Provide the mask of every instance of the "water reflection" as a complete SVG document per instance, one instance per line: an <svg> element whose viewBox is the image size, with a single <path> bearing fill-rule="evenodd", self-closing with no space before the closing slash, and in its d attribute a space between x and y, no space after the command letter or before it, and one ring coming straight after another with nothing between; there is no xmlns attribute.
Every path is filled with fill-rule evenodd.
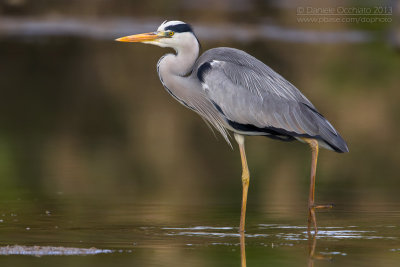
<svg viewBox="0 0 400 267"><path fill-rule="evenodd" d="M240 232L240 249L241 263L241 267L246 267L246 259L245 242L245 234L244 232Z"/></svg>
<svg viewBox="0 0 400 267"><path fill-rule="evenodd" d="M314 265L314 261L315 259L320 260L331 260L332 258L333 257L329 255L331 254L322 255L324 254L319 254L315 255L316 246L317 242L317 238L316 238L318 233L316 233L312 234L309 230L308 232L308 267L313 267Z"/></svg>
<svg viewBox="0 0 400 267"><path fill-rule="evenodd" d="M64 260L85 261L88 257L77 257L84 254L113 251L96 256L89 256L93 264L84 266L109 266L117 261L122 266L130 265L141 266L173 266L177 262L190 266L233 266L241 264L241 266L255 266L262 263L268 266L305 266L324 265L323 261L333 258L338 259L332 264L339 263L343 266L355 266L354 262L366 263L367 259L359 260L359 251L368 251L369 256L381 259L387 257L374 266L398 266L390 261L399 259L399 243L400 229L396 224L399 215L397 211L390 213L380 213L379 218L370 213L364 214L359 213L355 220L336 210L338 217L330 221L325 218L332 213L320 213L319 230L317 236L307 232L307 223L299 223L297 218L283 223L255 224L250 220L246 234L239 234L237 224L237 212L230 214L218 209L217 211L199 208L194 211L191 205L179 208L172 206L163 206L163 218L156 220L154 214L160 215L153 205L138 205L138 203L126 203L126 199L117 201L116 198L108 198L108 203L92 203L85 201L77 202L74 212L62 208L74 206L71 202L50 201L57 204L52 209L47 202L38 210L26 208L33 202L29 199L15 203L4 203L0 216L0 248L10 256L0 258L8 263L3 265L20 267L16 262L21 259L27 261L33 260L28 255L45 255L59 266L70 266ZM260 221L279 222L283 220L273 212L253 217ZM381 222L381 218L387 218L386 223ZM54 255L63 255L63 257L50 257ZM11 256L17 254L26 256ZM89 250L84 249L94 247Z"/></svg>
<svg viewBox="0 0 400 267"><path fill-rule="evenodd" d="M386 229L395 229L397 226L389 225L377 225L370 228L354 225L320 226L318 232L308 231L308 225L267 224L260 224L256 227L249 227L248 233L239 233L237 227L223 226L202 226L180 227L166 227L160 228L166 235L191 241L186 245L197 249L213 247L215 249L226 247L236 252L236 247L240 247L240 261L242 267L246 267L249 259L251 263L252 258L248 259L246 253L246 241L251 240L251 245L248 249L254 252L255 248L263 248L261 253L267 253L273 251L271 255L279 254L282 258L288 253L293 253L300 249L307 248L307 253L302 249L302 253L307 262L307 266L313 266L317 260L328 261L336 257L349 256L345 246L341 246L343 250L337 250L337 241L347 242L349 239L353 242L371 240L370 242L380 242L379 239L386 243L389 240L398 240L397 236L390 236ZM281 249L292 247L291 251L285 250L283 255ZM321 245L318 249L318 240L322 241ZM335 245L331 246L332 241Z"/></svg>
<svg viewBox="0 0 400 267"><path fill-rule="evenodd" d="M308 225L307 235L308 241L308 267L313 267L314 265L314 260L330 260L333 258L332 255L343 255L343 256L347 255L346 253L336 252L328 252L315 254L317 242L317 237L318 233L316 230L313 234L310 230L310 225ZM240 249L241 267L246 267L246 255L245 238L245 234L242 232L240 232ZM293 226L293 227L282 226L280 227L284 229L288 228L297 229L301 229L304 227L297 227Z"/></svg>

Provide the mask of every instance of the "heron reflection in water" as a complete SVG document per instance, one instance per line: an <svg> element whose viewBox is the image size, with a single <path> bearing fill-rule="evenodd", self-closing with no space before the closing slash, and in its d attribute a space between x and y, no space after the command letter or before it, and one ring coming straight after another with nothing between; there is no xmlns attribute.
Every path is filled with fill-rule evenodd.
<svg viewBox="0 0 400 267"><path fill-rule="evenodd" d="M307 231L308 250L307 257L307 266L310 267L314 267L314 261L317 260L331 260L333 256L329 255L319 254L314 253L316 252L317 238L317 233L314 233L314 234L309 231ZM241 265L241 267L246 267L247 265L245 241L245 236L244 232L241 232L239 237Z"/></svg>
<svg viewBox="0 0 400 267"><path fill-rule="evenodd" d="M311 177L308 204L309 217L308 221L309 229L312 224L316 233L317 229L315 210L321 208L330 208L332 205L316 205L314 200L315 182L315 177L319 147L326 148L340 153L348 152L346 142L329 122L297 88L265 64L252 56L243 51L233 48L221 47L208 50L199 57L200 44L190 25L181 21L165 21L153 32L126 36L115 40L123 42L140 42L174 49L176 53L169 53L160 58L157 64L158 75L165 89L180 103L197 113L222 134L226 141L230 144L228 131L232 131L240 151L242 166L242 204L239 230L242 234L245 229L245 217L249 180L250 176L245 153L244 136L266 136L277 140L288 141L297 140L308 144L312 150Z"/></svg>

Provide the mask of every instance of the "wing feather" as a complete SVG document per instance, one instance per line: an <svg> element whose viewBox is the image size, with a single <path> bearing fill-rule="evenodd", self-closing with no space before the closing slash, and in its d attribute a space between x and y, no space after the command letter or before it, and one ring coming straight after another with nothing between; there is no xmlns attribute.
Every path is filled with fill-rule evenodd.
<svg viewBox="0 0 400 267"><path fill-rule="evenodd" d="M281 132L293 137L314 137L324 141L332 148L340 152L347 151L347 147L344 141L328 121L319 113L308 99L293 85L262 62L242 51L230 48L217 48L206 51L198 60L196 69L200 68L202 64L210 64L205 73L201 73L203 88L210 99L215 104L226 119L237 124L254 126L261 129L270 128Z"/></svg>

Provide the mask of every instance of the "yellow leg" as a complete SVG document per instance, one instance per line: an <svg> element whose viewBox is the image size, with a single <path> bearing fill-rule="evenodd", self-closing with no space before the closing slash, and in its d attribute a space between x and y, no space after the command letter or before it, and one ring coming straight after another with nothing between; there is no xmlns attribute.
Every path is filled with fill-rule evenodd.
<svg viewBox="0 0 400 267"><path fill-rule="evenodd" d="M241 267L246 267L246 261L245 244L245 236L244 232L240 232L240 242L241 258Z"/></svg>
<svg viewBox="0 0 400 267"><path fill-rule="evenodd" d="M310 187L308 203L309 214L308 219L308 231L310 231L311 224L313 224L315 235L317 232L317 227L315 211L317 209L331 208L334 206L332 205L316 205L315 202L315 179L316 173L317 163L319 148L318 141L314 139L303 138L304 141L310 145L312 153L311 168L311 174Z"/></svg>
<svg viewBox="0 0 400 267"><path fill-rule="evenodd" d="M242 167L242 205L241 209L240 226L239 230L242 234L245 230L245 219L246 209L248 190L250 176L249 173L247 162L245 151L244 140L244 136L235 133L234 136L239 146L240 153L241 157Z"/></svg>
<svg viewBox="0 0 400 267"><path fill-rule="evenodd" d="M317 226L315 212L315 179L317 163L318 155L319 150L318 141L314 139L303 139L310 145L312 153L311 168L311 174L310 187L308 203L309 214L308 221L308 229L310 229L311 222L313 224L315 233L317 233Z"/></svg>

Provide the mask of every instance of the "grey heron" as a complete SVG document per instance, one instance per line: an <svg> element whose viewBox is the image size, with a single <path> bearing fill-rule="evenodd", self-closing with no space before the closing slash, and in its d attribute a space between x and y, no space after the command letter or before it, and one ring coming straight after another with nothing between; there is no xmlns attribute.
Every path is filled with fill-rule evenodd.
<svg viewBox="0 0 400 267"><path fill-rule="evenodd" d="M182 104L197 113L222 134L225 140L230 144L228 131L233 132L234 137L238 144L242 163L242 202L239 232L245 232L245 217L250 174L246 158L244 136L264 136L284 141L298 140L308 144L312 151L310 188L308 203L308 225L312 224L317 232L315 209L331 207L327 205L316 205L314 201L315 178L319 146L341 153L349 151L346 142L328 121L297 88L261 61L243 51L234 48L222 47L210 49L199 56L200 44L190 25L181 21L164 21L155 32L132 35L119 38L115 41L128 42L140 42L174 49L176 53L169 53L160 58L157 64L157 71L162 84L169 94Z"/></svg>

